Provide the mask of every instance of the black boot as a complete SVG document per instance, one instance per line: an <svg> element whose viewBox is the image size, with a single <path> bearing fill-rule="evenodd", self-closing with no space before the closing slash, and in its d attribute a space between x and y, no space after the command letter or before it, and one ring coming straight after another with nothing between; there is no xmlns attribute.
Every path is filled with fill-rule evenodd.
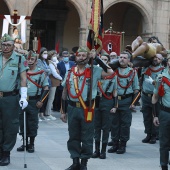
<svg viewBox="0 0 170 170"><path fill-rule="evenodd" d="M162 170L168 170L168 166L161 166Z"/></svg>
<svg viewBox="0 0 170 170"><path fill-rule="evenodd" d="M102 146L101 152L100 155L100 159L106 159L106 151L107 143L103 143Z"/></svg>
<svg viewBox="0 0 170 170"><path fill-rule="evenodd" d="M98 158L100 155L100 142L95 142L95 150L92 156L92 158Z"/></svg>
<svg viewBox="0 0 170 170"><path fill-rule="evenodd" d="M150 140L149 143L151 144L155 144L156 142L156 135L152 135Z"/></svg>
<svg viewBox="0 0 170 170"><path fill-rule="evenodd" d="M151 134L147 134L147 136L141 141L144 143L149 143L149 142L151 138Z"/></svg>
<svg viewBox="0 0 170 170"><path fill-rule="evenodd" d="M82 159L81 162L80 170L87 170L87 165L88 159Z"/></svg>
<svg viewBox="0 0 170 170"><path fill-rule="evenodd" d="M8 166L6 165L10 164L10 151L3 151L3 155L0 163L0 166Z"/></svg>
<svg viewBox="0 0 170 170"><path fill-rule="evenodd" d="M30 153L33 153L34 151L34 145L35 137L30 137L30 144L28 146L28 150L26 150Z"/></svg>
<svg viewBox="0 0 170 170"><path fill-rule="evenodd" d="M16 149L18 150L16 151L20 152L24 151L24 136L23 139L23 145L22 145ZM28 137L26 137L26 141L25 146L26 144L26 150L28 150Z"/></svg>
<svg viewBox="0 0 170 170"><path fill-rule="evenodd" d="M117 151L115 152L118 154L124 154L126 151L126 142L125 141L121 141L119 145L119 147Z"/></svg>
<svg viewBox="0 0 170 170"><path fill-rule="evenodd" d="M112 139L109 143L108 141L108 146L113 146L113 141Z"/></svg>
<svg viewBox="0 0 170 170"><path fill-rule="evenodd" d="M80 170L80 165L79 158L73 158L73 164L68 168L65 170Z"/></svg>
<svg viewBox="0 0 170 170"><path fill-rule="evenodd" d="M116 152L119 146L119 141L113 141L113 144L111 148L109 150L108 148L108 153L112 153Z"/></svg>

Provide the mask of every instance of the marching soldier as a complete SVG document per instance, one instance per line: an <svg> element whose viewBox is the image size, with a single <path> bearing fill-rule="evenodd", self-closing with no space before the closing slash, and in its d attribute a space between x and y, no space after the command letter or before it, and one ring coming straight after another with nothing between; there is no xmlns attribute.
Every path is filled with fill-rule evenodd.
<svg viewBox="0 0 170 170"><path fill-rule="evenodd" d="M167 60L168 60L167 65L168 68L167 71L162 73L162 75L158 76L155 89L154 88L154 93L152 99L153 106L154 122L155 126L159 126L159 133L160 151L160 163L162 170L168 170L169 153L170 143L170 96L170 57L168 57ZM158 104L158 99L160 102L160 106L159 115L156 109Z"/></svg>
<svg viewBox="0 0 170 170"><path fill-rule="evenodd" d="M26 150L30 153L34 152L34 142L36 135L37 137L38 123L38 116L39 110L42 106L44 101L47 97L49 92L48 87L49 83L44 71L36 66L37 62L37 55L31 51L28 53L27 60L29 68L29 69L27 73L27 79L28 95L27 99L28 101L28 105L26 109L25 108L26 116ZM23 140L24 138L24 133L23 135L24 129L24 117L22 113L21 113L19 119L20 117L20 133L23 137ZM21 145L18 149L17 147L17 151L24 151L24 140L23 141L23 145ZM30 142L28 145L28 138L30 138ZM42 91L43 89L43 93Z"/></svg>
<svg viewBox="0 0 170 170"><path fill-rule="evenodd" d="M19 127L19 104L22 108L22 109L26 108L28 103L26 99L27 98L26 75L26 71L28 67L27 63L24 57L14 52L14 42L12 38L8 35L6 34L2 37L1 41L2 53L0 53L0 108L0 166L5 166L9 164L10 162L10 152L13 148L16 142L17 135ZM19 88L21 97L20 100L19 99Z"/></svg>
<svg viewBox="0 0 170 170"><path fill-rule="evenodd" d="M130 138L130 129L132 118L132 116L130 108L134 108L134 106L137 102L137 100L139 96L139 88L137 72L132 68L128 67L128 63L130 62L131 54L125 51L120 54L119 60L120 66L116 71L117 75L117 80L118 86L117 90L118 98L118 107L116 111L117 112L113 114L113 119L111 127L111 137L113 142L113 146L108 150L109 153L113 153L115 152L118 154L122 154L126 152L126 144L127 142Z"/></svg>
<svg viewBox="0 0 170 170"><path fill-rule="evenodd" d="M144 143L148 143L152 144L156 143L156 140L157 130L153 123L152 107L152 103L151 103L156 78L157 78L157 76L163 72L164 68L161 64L163 57L161 54L155 54L157 55L153 58L152 65L144 69L143 68L142 75L142 110L144 122L145 132L148 135L141 141Z"/></svg>
<svg viewBox="0 0 170 170"><path fill-rule="evenodd" d="M116 110L117 106L117 79L116 74L114 71L113 75L105 77L104 79L98 81L98 94L96 98L95 120L94 124L95 126L94 138L95 140L95 151L92 156L92 158L96 158L105 159L106 157L106 149L108 141L110 128L112 120L112 114L114 114ZM102 50L101 59L105 64L107 64L111 61L110 60L109 54ZM101 152L100 149L100 142L102 136L102 143Z"/></svg>
<svg viewBox="0 0 170 170"><path fill-rule="evenodd" d="M109 76L113 73L112 69L108 68L97 56L95 59L101 67L93 65L93 86L91 90L90 87L91 70L88 64L89 58L93 55L88 55L87 50L83 48L79 48L76 56L76 60L77 66L72 68L67 74L63 83L64 89L62 99L62 112L61 117L62 121L66 122L66 113L64 107L64 100L68 99L68 114L67 112L68 121L69 139L67 143L68 149L70 153L73 160L73 164L66 170L87 170L87 161L91 158L93 151L93 146L94 124L94 116L95 98L97 94L97 82L103 77ZM89 93L92 89L92 99L90 102ZM66 98L67 94L66 91L68 91L68 98ZM81 166L79 160L79 159L81 159ZM105 71L102 71L102 67L103 69ZM92 56L95 57L95 55Z"/></svg>

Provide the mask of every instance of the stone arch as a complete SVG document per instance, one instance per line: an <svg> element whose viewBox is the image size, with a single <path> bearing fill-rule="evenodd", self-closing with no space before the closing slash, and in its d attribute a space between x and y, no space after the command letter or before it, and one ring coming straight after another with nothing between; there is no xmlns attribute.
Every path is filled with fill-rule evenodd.
<svg viewBox="0 0 170 170"><path fill-rule="evenodd" d="M80 1L67 0L72 4L73 4L76 9L78 12L80 19L80 27L83 28L87 26L83 25L86 23L86 16L83 14L86 13L84 9L86 8L83 8L83 3L78 2ZM37 0L32 6L30 9L29 13L30 17L34 9L37 5L38 3L42 1L43 0ZM4 0L6 1L8 0Z"/></svg>
<svg viewBox="0 0 170 170"><path fill-rule="evenodd" d="M143 30L143 33L152 34L152 16L149 11L150 11L148 6L145 5L149 3L141 1L140 2L136 0L115 0L114 2L110 1L109 1L105 4L104 5L104 12L112 6L118 3L130 3L130 4L135 6L141 13L144 19L145 27L146 25L145 30Z"/></svg>
<svg viewBox="0 0 170 170"><path fill-rule="evenodd" d="M3 0L4 2L7 6L10 13L10 14L14 14L13 13L12 9L13 10L12 4L11 6L10 1L6 0Z"/></svg>

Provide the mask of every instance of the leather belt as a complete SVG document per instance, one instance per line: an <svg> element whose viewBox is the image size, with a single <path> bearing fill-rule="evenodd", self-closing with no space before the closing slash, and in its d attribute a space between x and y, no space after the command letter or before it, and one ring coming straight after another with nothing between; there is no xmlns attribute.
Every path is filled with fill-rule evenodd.
<svg viewBox="0 0 170 170"><path fill-rule="evenodd" d="M74 107L81 108L82 107L80 102L75 102L70 100L69 99L68 104ZM89 101L85 101L86 106L89 106ZM94 101L95 100L92 100L92 104Z"/></svg>
<svg viewBox="0 0 170 170"><path fill-rule="evenodd" d="M0 91L0 98L10 96L14 96L19 94L19 93L18 89L17 91L5 92Z"/></svg>
<svg viewBox="0 0 170 170"><path fill-rule="evenodd" d="M36 100L40 98L40 95L36 96L29 96L28 95L27 100Z"/></svg>
<svg viewBox="0 0 170 170"><path fill-rule="evenodd" d="M161 104L160 105L160 109L166 112L169 112L170 114L170 107L167 107Z"/></svg>
<svg viewBox="0 0 170 170"><path fill-rule="evenodd" d="M122 100L127 98L132 97L133 94L131 92L130 94L122 95L118 95L118 100Z"/></svg>
<svg viewBox="0 0 170 170"><path fill-rule="evenodd" d="M142 91L143 94L148 97L152 97L153 95L154 94L148 93L144 93L146 92Z"/></svg>

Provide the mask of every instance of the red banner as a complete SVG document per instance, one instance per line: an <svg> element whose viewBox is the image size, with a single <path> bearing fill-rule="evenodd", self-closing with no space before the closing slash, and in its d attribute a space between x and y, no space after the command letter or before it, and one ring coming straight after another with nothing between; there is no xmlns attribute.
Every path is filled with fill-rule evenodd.
<svg viewBox="0 0 170 170"><path fill-rule="evenodd" d="M105 33L104 36L103 40L102 41L103 45L103 49L108 53L110 54L112 52L116 52L118 56L119 54L120 56L121 44L122 33L116 33L112 32L114 33L107 32L109 33Z"/></svg>

